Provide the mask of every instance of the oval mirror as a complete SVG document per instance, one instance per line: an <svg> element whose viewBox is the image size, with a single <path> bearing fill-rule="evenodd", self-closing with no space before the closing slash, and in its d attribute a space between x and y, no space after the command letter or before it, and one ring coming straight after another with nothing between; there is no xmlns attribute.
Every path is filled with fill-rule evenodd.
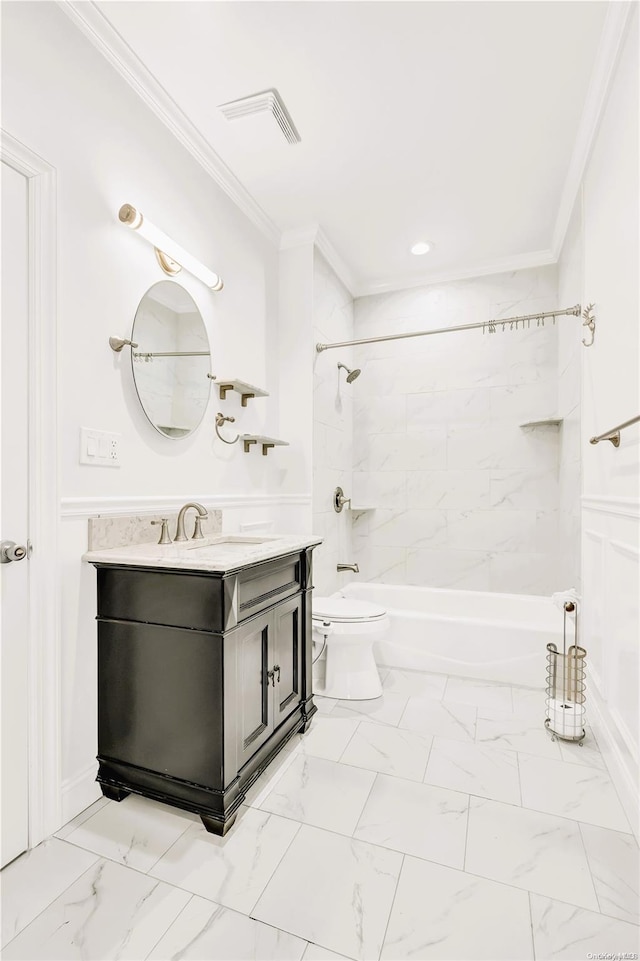
<svg viewBox="0 0 640 961"><path fill-rule="evenodd" d="M131 338L136 345L131 352L133 378L142 408L152 425L165 436L173 438L184 438L193 432L203 418L209 397L211 381L208 375L211 369L210 349L206 330L201 313L190 294L174 281L160 281L152 286L144 295L136 311Z"/></svg>

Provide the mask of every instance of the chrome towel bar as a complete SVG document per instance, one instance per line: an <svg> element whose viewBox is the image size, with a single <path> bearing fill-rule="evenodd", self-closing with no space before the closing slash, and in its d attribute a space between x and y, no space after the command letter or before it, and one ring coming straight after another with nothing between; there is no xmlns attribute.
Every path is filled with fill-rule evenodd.
<svg viewBox="0 0 640 961"><path fill-rule="evenodd" d="M640 414L600 435L590 438L590 444L594 445L603 440L609 440L616 448L620 446L620 434L621 430L640 421Z"/></svg>

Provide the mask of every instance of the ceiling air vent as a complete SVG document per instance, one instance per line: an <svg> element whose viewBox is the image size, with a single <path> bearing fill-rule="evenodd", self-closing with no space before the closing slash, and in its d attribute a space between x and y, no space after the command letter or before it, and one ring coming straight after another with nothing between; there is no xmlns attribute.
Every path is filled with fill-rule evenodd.
<svg viewBox="0 0 640 961"><path fill-rule="evenodd" d="M275 88L271 89L220 105L219 108L228 120L235 120L266 111L270 113L277 123L280 130L289 144L299 143L301 139L289 113L278 92Z"/></svg>

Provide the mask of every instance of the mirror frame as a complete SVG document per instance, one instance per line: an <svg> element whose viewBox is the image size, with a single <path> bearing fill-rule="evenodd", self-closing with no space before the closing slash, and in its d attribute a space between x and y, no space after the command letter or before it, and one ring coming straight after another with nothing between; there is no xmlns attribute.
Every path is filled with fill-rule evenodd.
<svg viewBox="0 0 640 961"><path fill-rule="evenodd" d="M210 399L212 378L208 376L207 383L206 398L200 418L192 427L181 434L177 435L168 434L153 419L142 397L141 390L136 377L136 367L140 354L146 353L137 346L131 346L131 363L132 377L138 401L147 420L161 436L171 441L179 441L184 440L193 435L203 422ZM136 321L145 300L156 287L169 285L178 289L189 298L194 310L188 313L198 314L208 348L208 372L211 372L211 348L208 331L201 311L192 295L186 288L174 281L163 279L152 284L145 292L138 303L135 312L132 326L131 341L139 343L139 335L136 335Z"/></svg>

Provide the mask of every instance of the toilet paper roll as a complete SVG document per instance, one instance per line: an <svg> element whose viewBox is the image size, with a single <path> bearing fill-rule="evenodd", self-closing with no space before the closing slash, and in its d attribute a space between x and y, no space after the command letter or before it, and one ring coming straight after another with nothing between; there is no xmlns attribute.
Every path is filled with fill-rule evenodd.
<svg viewBox="0 0 640 961"><path fill-rule="evenodd" d="M578 737L582 735L584 716L584 706L570 701L550 699L547 704L547 715L549 719L549 728L555 733L562 737Z"/></svg>

